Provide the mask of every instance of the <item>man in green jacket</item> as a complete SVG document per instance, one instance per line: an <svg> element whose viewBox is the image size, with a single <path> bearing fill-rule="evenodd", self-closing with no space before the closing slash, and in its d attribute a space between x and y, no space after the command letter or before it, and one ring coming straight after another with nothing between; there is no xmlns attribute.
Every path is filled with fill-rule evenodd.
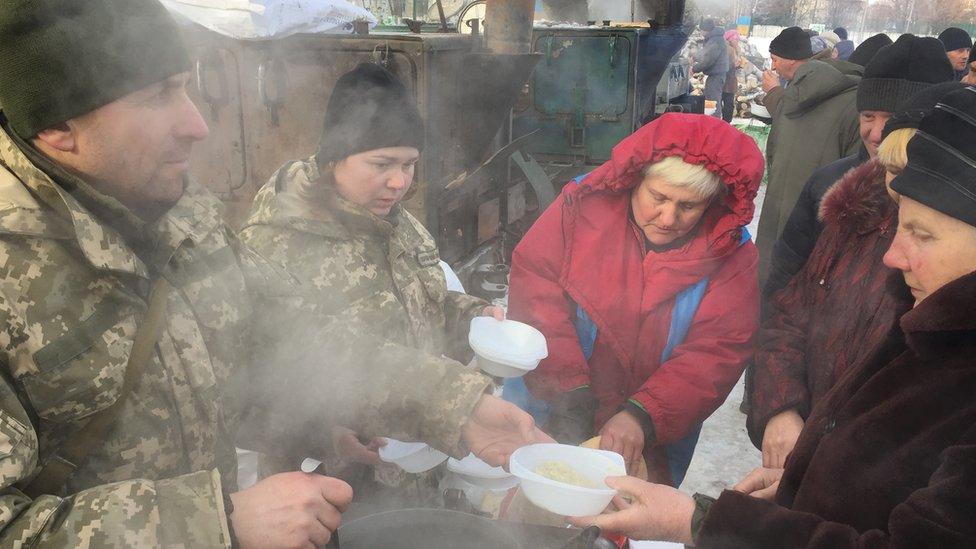
<svg viewBox="0 0 976 549"><path fill-rule="evenodd" d="M256 314L250 293L290 292L296 281L239 242L222 220L216 199L185 179L192 144L207 136L207 127L186 94L190 63L171 18L155 0L5 0L0 11L0 305L0 546L140 546L227 547L236 539L241 547L289 547L326 544L352 494L343 481L296 472L273 476L244 491L237 491L234 444L242 418L253 416L252 397L283 390L267 367L289 370L291 363L252 363L251 323ZM483 395L491 382L478 374L432 365L409 371L413 379L388 372L399 393L387 416L377 413L375 400L355 398L330 378L305 378L320 397L304 411L326 430L336 409L355 417L365 429L398 429L433 441L459 456L461 440L495 462L536 434L530 418ZM329 360L311 349L294 362ZM435 379L452 393L431 393L426 383ZM307 342L282 333L283 342L297 349Z"/></svg>
<svg viewBox="0 0 976 549"><path fill-rule="evenodd" d="M789 27L769 44L777 73L789 81L783 89L764 74L764 85L768 95L778 98L770 110L773 120L766 150L767 162L767 187L760 218L757 240L760 252L760 283L763 284L768 274L771 252L806 181L817 168L854 153L859 145L858 116L856 105L858 78L846 75L822 61L808 60L812 54L808 36L799 27Z"/></svg>

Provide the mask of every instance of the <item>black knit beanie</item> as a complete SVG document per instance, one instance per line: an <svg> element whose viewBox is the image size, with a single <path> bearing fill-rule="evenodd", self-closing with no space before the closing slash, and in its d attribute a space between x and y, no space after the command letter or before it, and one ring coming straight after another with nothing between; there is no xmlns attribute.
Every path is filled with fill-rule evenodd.
<svg viewBox="0 0 976 549"><path fill-rule="evenodd" d="M809 35L801 28L795 26L784 29L771 42L769 48L770 53L785 59L796 60L803 60L808 59L813 56Z"/></svg>
<svg viewBox="0 0 976 549"><path fill-rule="evenodd" d="M893 43L890 37L883 33L879 33L870 37L860 44L852 53L848 59L849 62L865 67L870 62L880 49Z"/></svg>
<svg viewBox="0 0 976 549"><path fill-rule="evenodd" d="M915 137L910 140L907 147L908 162L902 173L892 181L891 186L895 191L940 212L976 227L976 88L968 86L960 90L947 94L921 121Z"/></svg>
<svg viewBox="0 0 976 549"><path fill-rule="evenodd" d="M173 20L162 5L156 0L5 0L0 10L0 104L13 130L22 138L31 138L40 131L94 110L126 95L179 73L190 70L190 61Z"/></svg>
<svg viewBox="0 0 976 549"><path fill-rule="evenodd" d="M898 129L917 128L923 117L947 94L967 87L962 83L954 80L931 85L916 93L898 105L886 123L883 132L883 137Z"/></svg>
<svg viewBox="0 0 976 549"><path fill-rule="evenodd" d="M881 48L865 68L864 75L858 86L857 97L857 110L862 111L879 111L894 112L897 106L922 89L933 84L954 80L954 72L939 40L932 38L923 38L904 33L894 44Z"/></svg>
<svg viewBox="0 0 976 549"><path fill-rule="evenodd" d="M404 146L413 147L422 150L424 141L424 124L414 98L394 75L379 65L372 63L363 63L338 79L327 106L323 129L316 157L317 163L322 166L358 153L381 148Z"/></svg>
<svg viewBox="0 0 976 549"><path fill-rule="evenodd" d="M841 40L847 40L848 38L848 31L843 27L838 27L833 30L833 32L839 36Z"/></svg>
<svg viewBox="0 0 976 549"><path fill-rule="evenodd" d="M943 43L946 52L964 48L972 48L972 40L970 36L965 30L955 27L949 27L943 31L938 35L938 39Z"/></svg>

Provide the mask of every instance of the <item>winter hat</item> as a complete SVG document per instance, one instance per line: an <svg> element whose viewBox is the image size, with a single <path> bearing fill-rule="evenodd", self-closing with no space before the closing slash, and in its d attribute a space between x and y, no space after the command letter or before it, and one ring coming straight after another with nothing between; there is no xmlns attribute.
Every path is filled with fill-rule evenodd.
<svg viewBox="0 0 976 549"><path fill-rule="evenodd" d="M862 66L866 66L873 58L880 49L893 43L890 37L883 33L879 33L870 37L855 48L848 59L849 62Z"/></svg>
<svg viewBox="0 0 976 549"><path fill-rule="evenodd" d="M813 36L809 38L812 53L815 55L829 49L828 42L819 36Z"/></svg>
<svg viewBox="0 0 976 549"><path fill-rule="evenodd" d="M375 63L362 63L341 77L337 82L327 105L323 129L316 157L317 163L322 166L358 153L381 148L403 146L412 147L422 150L424 141L424 124L414 99L401 82L387 70Z"/></svg>
<svg viewBox="0 0 976 549"><path fill-rule="evenodd" d="M883 132L883 137L898 129L911 128L917 129L922 118L945 96L949 93L965 88L965 84L954 80L931 85L916 93L898 105L892 115L886 123Z"/></svg>
<svg viewBox="0 0 976 549"><path fill-rule="evenodd" d="M190 69L190 61L173 20L158 0L6 0L0 12L0 103L13 130L22 138L31 138L40 131L94 110L128 94Z"/></svg>
<svg viewBox="0 0 976 549"><path fill-rule="evenodd" d="M737 30L732 29L724 32L724 39L729 42L738 43L740 39L740 36Z"/></svg>
<svg viewBox="0 0 976 549"><path fill-rule="evenodd" d="M837 35L838 36L840 40L848 40L848 31L843 27L838 27L833 30L833 33Z"/></svg>
<svg viewBox="0 0 976 549"><path fill-rule="evenodd" d="M819 34L820 38L824 40L828 48L832 49L842 40L835 32L827 31Z"/></svg>
<svg viewBox="0 0 976 549"><path fill-rule="evenodd" d="M700 29L704 32L710 32L715 29L716 23L711 19L706 19L701 22Z"/></svg>
<svg viewBox="0 0 976 549"><path fill-rule="evenodd" d="M771 42L769 48L770 53L785 59L796 60L803 60L808 59L813 56L813 52L811 48L810 37L799 27L793 26L785 29L778 34Z"/></svg>
<svg viewBox="0 0 976 549"><path fill-rule="evenodd" d="M944 45L944 51L952 51L964 48L972 48L973 43L971 37L965 30L955 27L949 27L941 32L937 37Z"/></svg>
<svg viewBox="0 0 976 549"><path fill-rule="evenodd" d="M945 95L932 110L922 118L916 136L909 141L907 149L908 162L902 173L891 182L892 189L935 210L976 227L976 88L968 86Z"/></svg>
<svg viewBox="0 0 976 549"><path fill-rule="evenodd" d="M840 60L848 60L854 50L854 45L852 41L848 40L842 40L834 47L838 54L836 59Z"/></svg>
<svg viewBox="0 0 976 549"><path fill-rule="evenodd" d="M933 38L923 38L904 33L894 44L881 48L865 68L864 75L858 86L857 97L857 110L862 111L879 111L894 112L897 106L922 89L933 84L954 80L954 73L940 42Z"/></svg>

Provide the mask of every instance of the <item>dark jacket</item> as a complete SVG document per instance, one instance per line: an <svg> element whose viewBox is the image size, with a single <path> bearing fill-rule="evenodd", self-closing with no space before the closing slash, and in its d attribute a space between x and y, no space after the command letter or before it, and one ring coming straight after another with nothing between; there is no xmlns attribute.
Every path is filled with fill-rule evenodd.
<svg viewBox="0 0 976 549"><path fill-rule="evenodd" d="M728 54L724 37L725 29L722 27L715 27L712 31L706 34L704 43L702 47L696 55L693 71L695 73L701 72L707 75L724 75L729 69L729 65Z"/></svg>
<svg viewBox="0 0 976 549"><path fill-rule="evenodd" d="M903 547L968 548L976 546L976 388L976 282L976 272L945 285L900 319L901 330L895 329L862 364L854 365L811 415L787 461L774 503L726 490L708 511L697 539L698 548L775 548L818 547L835 549Z"/></svg>
<svg viewBox="0 0 976 549"><path fill-rule="evenodd" d="M845 75L826 63L819 61L808 61L798 68L793 79L783 92L773 115L773 124L767 143L768 183L758 229L757 242L760 248L760 281L764 282L768 269L772 248L802 190L803 185L817 168L856 152L860 145L856 104L857 77Z"/></svg>
<svg viewBox="0 0 976 549"><path fill-rule="evenodd" d="M612 158L577 184L570 183L528 232L513 252L509 317L536 326L548 339L548 356L524 380L534 395L550 402L573 389L589 385L599 402L594 432L629 401L649 415L657 440L646 440L649 471L667 471L665 445L681 439L724 401L752 354L758 322L757 252L751 242L741 243L741 230L751 220L764 162L755 142L719 119L703 115L668 113L646 125L614 147ZM721 178L728 188L724 201L711 206L691 239L682 246L660 252L648 251L643 234L630 215L632 189L641 182L643 168L668 156L679 156L689 162L702 163ZM678 293L707 277L709 281L685 339L662 361ZM577 306L583 309L599 329L589 359L584 353L574 323Z"/></svg>
<svg viewBox="0 0 976 549"><path fill-rule="evenodd" d="M756 357L751 409L747 424L751 439L760 447L766 423L773 415L790 408L797 408L801 416L806 417L850 365L859 362L911 305L912 301L899 276L891 291L884 291L893 272L881 263L896 230L897 209L885 190L882 168L875 160L851 171L825 195L821 209L821 216L825 227L808 262L786 287L773 297L762 325Z"/></svg>
<svg viewBox="0 0 976 549"><path fill-rule="evenodd" d="M815 245L823 226L818 214L823 196L827 191L850 170L866 162L869 158L867 150L862 146L857 153L828 164L815 171L805 184L780 236L774 244L771 259L770 271L763 289L763 298L767 299L787 285L794 275L802 269Z"/></svg>
<svg viewBox="0 0 976 549"><path fill-rule="evenodd" d="M855 47L853 41L849 40L842 40L836 44L834 48L838 53L837 59L843 61L847 61L850 56L853 52Z"/></svg>

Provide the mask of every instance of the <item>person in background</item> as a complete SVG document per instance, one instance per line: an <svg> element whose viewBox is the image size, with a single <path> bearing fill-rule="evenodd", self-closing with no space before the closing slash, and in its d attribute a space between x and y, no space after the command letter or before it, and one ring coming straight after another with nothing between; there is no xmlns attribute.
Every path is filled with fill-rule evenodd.
<svg viewBox="0 0 976 549"><path fill-rule="evenodd" d="M388 393L381 380L414 370L414 381L434 391L453 391L462 402L487 389L487 377L479 375L463 383L453 377L471 359L466 330L473 316L505 317L503 311L474 296L448 291L434 237L401 204L413 183L413 175L423 147L424 124L413 97L393 74L377 64L364 62L339 78L329 100L318 150L313 157L285 163L259 191L240 233L241 240L263 256L283 266L306 289L300 293L269 292L258 296L263 318L253 336L271 350L280 331L301 332L306 325L338 334L354 331L358 337L335 337L328 360L319 366L317 376L338 381L359 369L373 372L375 388L358 387L365 396ZM380 497L387 487L415 486L396 467L364 468L355 464L379 466L377 435L403 438L412 434L403 431L365 432L357 426L357 418L338 413L333 420L346 419L332 434L333 452L310 455L304 444L267 449L261 465L263 475L293 469L305 456L327 459L332 465L351 467L350 480L360 496ZM439 440L432 444L455 454L456 447ZM381 410L397 401L374 398ZM442 378L426 376L425 371L441 372ZM431 491L420 490L415 502ZM454 422L447 413L442 421ZM302 425L287 430L301 431Z"/></svg>
<svg viewBox="0 0 976 549"><path fill-rule="evenodd" d="M790 27L782 31L769 45L775 73L767 70L763 76L763 88L767 91L765 103L773 119L766 152L769 167L767 190L760 218L757 239L760 251L760 280L763 284L768 273L772 248L803 188L803 184L817 168L856 152L859 145L856 104L858 77L845 75L827 63L808 59L812 56L809 37L798 27ZM777 74L789 81L785 89L779 85Z"/></svg>
<svg viewBox="0 0 976 549"><path fill-rule="evenodd" d="M862 66L866 66L877 53L882 48L893 43L892 39L888 35L883 33L879 33L868 38L855 48L848 59L849 62Z"/></svg>
<svg viewBox="0 0 976 549"><path fill-rule="evenodd" d="M736 97L739 82L737 74L744 61L739 52L739 45L740 37L737 30L733 29L725 32L724 37L727 45L729 68L725 78L722 96L722 119L727 122L731 122L733 118L736 105Z"/></svg>
<svg viewBox="0 0 976 549"><path fill-rule="evenodd" d="M855 48L854 42L848 39L848 32L846 28L842 27L836 27L833 31L839 38L840 40L834 47L837 52L837 59L841 61L847 61Z"/></svg>
<svg viewBox="0 0 976 549"><path fill-rule="evenodd" d="M921 547L960 548L976 546L976 491L976 360L976 235L976 89L968 88L949 93L922 120L917 134L908 144L906 167L890 184L898 199L897 218L887 230L895 232L883 260L894 282L911 291L912 308L874 344L813 410L784 469L761 468L715 499L698 494L692 497L670 488L627 477L608 477L608 485L632 496L632 504L621 503L617 512L571 520L577 526L596 525L608 531L625 533L629 538L677 541L700 548Z"/></svg>
<svg viewBox="0 0 976 549"><path fill-rule="evenodd" d="M819 34L818 37L824 44L824 49L819 58L816 54L813 58L822 60L827 59L837 59L838 54L836 50L836 45L840 42L840 38L834 33L830 31L826 31Z"/></svg>
<svg viewBox="0 0 976 549"><path fill-rule="evenodd" d="M754 140L723 121L702 115L670 113L657 118L614 147L611 159L575 183L569 183L513 251L509 317L537 327L547 338L549 354L524 380L534 396L548 402L552 412L544 428L561 442L575 444L600 434L600 448L622 453L631 471L644 456L651 479L677 486L688 468L702 422L724 401L752 354L759 310L755 247L743 229L751 220L764 162Z"/></svg>
<svg viewBox="0 0 976 549"><path fill-rule="evenodd" d="M938 39L944 44L946 54L955 72L956 80L961 80L969 72L968 65L969 57L973 46L972 39L969 34L965 30L955 27L949 27L944 30L938 35Z"/></svg>
<svg viewBox="0 0 976 549"><path fill-rule="evenodd" d="M941 42L933 38L921 38L907 34L901 36L895 44L882 48L867 66L857 91L857 107L859 114L859 133L862 145L856 153L833 162L816 170L805 184L780 236L774 245L771 260L770 273L763 288L764 300L783 288L803 266L813 248L822 227L818 217L821 198L828 189L849 170L875 157L885 123L897 106L922 88L953 79L953 72L943 52Z"/></svg>
<svg viewBox="0 0 976 549"><path fill-rule="evenodd" d="M881 257L893 237L894 204L889 200L884 188L884 174L898 174L905 165L905 146L913 136L921 114L932 108L939 98L962 87L959 82L947 82L929 87L901 104L885 129L887 136L874 159L850 171L826 193L820 205L819 215L824 228L806 264L785 289L775 294L768 302L757 349L751 399L753 405L747 420L748 431L753 441L763 452L763 466L781 468L810 412L851 366L864 358L863 354L909 306L908 296L886 291L887 271L881 264Z"/></svg>
<svg viewBox="0 0 976 549"><path fill-rule="evenodd" d="M692 73L704 73L706 77L704 92L704 99L717 102L713 117L722 118L722 96L726 75L729 70L729 62L726 43L724 37L725 31L723 27L717 26L711 19L707 19L702 22L700 27L705 39L703 46L696 55L692 69Z"/></svg>

